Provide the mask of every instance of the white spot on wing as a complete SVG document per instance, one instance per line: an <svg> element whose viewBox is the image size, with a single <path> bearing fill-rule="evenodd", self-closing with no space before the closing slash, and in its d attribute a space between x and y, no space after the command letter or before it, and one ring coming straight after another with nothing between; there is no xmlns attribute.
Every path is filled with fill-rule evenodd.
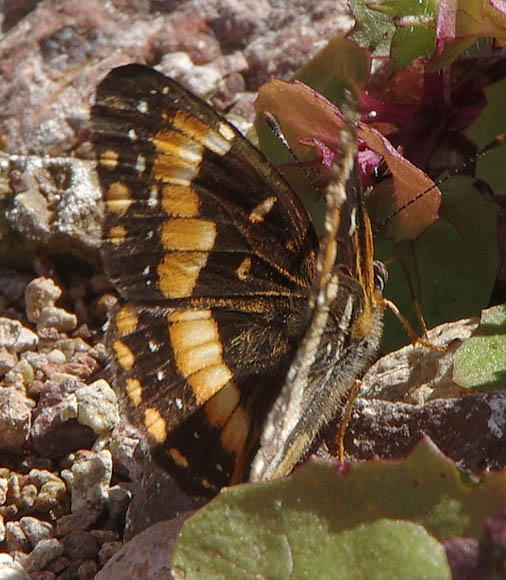
<svg viewBox="0 0 506 580"><path fill-rule="evenodd" d="M158 187L156 186L151 186L149 190L149 197L147 202L150 207L154 207L158 204L159 198L158 200L159 192Z"/></svg>
<svg viewBox="0 0 506 580"><path fill-rule="evenodd" d="M138 173L142 173L145 171L146 167L146 160L144 156L142 155L138 155L136 161L135 168Z"/></svg>
<svg viewBox="0 0 506 580"><path fill-rule="evenodd" d="M221 136L227 140L227 141L231 141L235 138L235 134L232 128L227 124L222 122L218 126L218 130Z"/></svg>
<svg viewBox="0 0 506 580"><path fill-rule="evenodd" d="M222 123L219 127L220 133L210 130L206 135L202 137L202 142L204 146L218 155L223 156L227 154L231 146L231 142L220 134L222 126L226 125ZM226 128L231 131L229 127Z"/></svg>
<svg viewBox="0 0 506 580"><path fill-rule="evenodd" d="M260 202L249 214L248 218L251 223L259 223L263 222L265 218L273 208L277 200L277 196L269 196Z"/></svg>
<svg viewBox="0 0 506 580"><path fill-rule="evenodd" d="M145 101L139 101L136 106L137 110L141 113L145 114L149 111L149 107L147 102Z"/></svg>
<svg viewBox="0 0 506 580"><path fill-rule="evenodd" d="M160 343L158 343L152 340L151 339L148 343L148 347L151 352L157 352L160 348Z"/></svg>

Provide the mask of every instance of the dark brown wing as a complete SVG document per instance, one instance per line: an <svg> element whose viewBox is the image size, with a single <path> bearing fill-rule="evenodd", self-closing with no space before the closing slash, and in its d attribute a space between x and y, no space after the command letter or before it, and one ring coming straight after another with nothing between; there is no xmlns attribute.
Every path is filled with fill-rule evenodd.
<svg viewBox="0 0 506 580"><path fill-rule="evenodd" d="M114 356L117 383L125 398L131 421L145 426L163 461L193 491L212 493L239 475L263 409L274 396L304 328L306 298L314 276L317 242L309 217L296 196L264 157L222 117L173 81L147 67L130 65L113 70L100 85L92 112L93 139L106 208L102 254L106 270L125 302L113 315L107 340Z"/></svg>

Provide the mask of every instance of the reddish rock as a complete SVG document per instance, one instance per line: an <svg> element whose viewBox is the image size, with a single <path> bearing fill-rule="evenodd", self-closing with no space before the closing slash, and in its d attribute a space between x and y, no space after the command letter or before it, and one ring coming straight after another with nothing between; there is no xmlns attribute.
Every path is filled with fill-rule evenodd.
<svg viewBox="0 0 506 580"><path fill-rule="evenodd" d="M14 387L0 388L0 450L6 450L17 453L21 453L30 432L32 410L24 394Z"/></svg>

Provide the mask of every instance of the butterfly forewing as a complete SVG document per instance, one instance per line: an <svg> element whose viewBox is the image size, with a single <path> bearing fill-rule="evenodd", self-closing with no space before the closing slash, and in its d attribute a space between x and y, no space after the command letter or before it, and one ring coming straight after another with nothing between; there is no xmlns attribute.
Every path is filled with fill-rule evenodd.
<svg viewBox="0 0 506 580"><path fill-rule="evenodd" d="M94 141L98 156L100 179L105 193L106 209L105 230L111 250L105 267L125 297L143 301L233 295L243 296L281 294L306 286L312 277L317 243L307 212L276 171L255 148L228 123L203 102L187 92L175 82L146 67L132 65L113 70L98 88L96 104L93 111ZM114 250L120 243L137 268L125 268L125 256L120 257Z"/></svg>

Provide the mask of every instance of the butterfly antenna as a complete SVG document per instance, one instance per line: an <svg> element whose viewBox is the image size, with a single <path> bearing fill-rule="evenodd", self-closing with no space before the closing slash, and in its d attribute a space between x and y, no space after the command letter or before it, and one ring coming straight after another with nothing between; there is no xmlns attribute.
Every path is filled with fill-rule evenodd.
<svg viewBox="0 0 506 580"><path fill-rule="evenodd" d="M303 174L315 191L319 191L319 189L311 175L292 149L285 136L277 119L269 112L263 112L263 118L267 126L271 132L282 144L293 160L298 169L300 169Z"/></svg>
<svg viewBox="0 0 506 580"><path fill-rule="evenodd" d="M459 167L454 170L450 174L446 174L434 181L433 185L423 191L418 193L401 207L397 208L375 227L375 233L385 228L391 220L403 211L415 203L434 189L445 183L452 176L462 173L466 168L475 163L477 159L485 155L506 141L506 133L501 133L496 136L489 142L483 148L470 158L463 162Z"/></svg>

